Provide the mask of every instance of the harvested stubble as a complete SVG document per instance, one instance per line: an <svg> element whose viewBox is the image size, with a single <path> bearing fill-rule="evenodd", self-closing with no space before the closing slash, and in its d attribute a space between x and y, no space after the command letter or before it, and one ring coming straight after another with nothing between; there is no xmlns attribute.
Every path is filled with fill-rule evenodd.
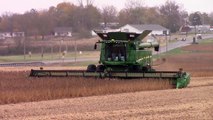
<svg viewBox="0 0 213 120"><path fill-rule="evenodd" d="M65 98L80 97L96 95L115 94L115 93L132 92L146 90L168 89L172 87L167 80L162 80L148 79L138 80L140 79L132 80L105 79L85 78L80 78L82 77L76 78L72 77L62 78L49 78L45 77L41 78L32 78L28 77L29 72L0 72L0 78L1 76L0 85L0 104L5 104L23 102L36 101Z"/></svg>

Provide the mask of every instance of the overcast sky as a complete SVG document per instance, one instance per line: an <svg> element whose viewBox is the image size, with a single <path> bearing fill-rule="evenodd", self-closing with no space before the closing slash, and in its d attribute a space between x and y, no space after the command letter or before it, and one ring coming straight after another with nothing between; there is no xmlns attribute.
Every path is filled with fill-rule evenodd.
<svg viewBox="0 0 213 120"><path fill-rule="evenodd" d="M56 6L58 3L63 2L70 2L76 4L78 0L0 0L0 15L1 15L6 12L15 13L23 13L33 8L37 10L40 10L47 9L51 6ZM182 8L191 13L192 12L200 11L202 12L206 12L208 13L213 12L213 6L212 8L213 2L213 0L175 0ZM123 8L128 0L92 0L94 1L94 5L98 6L100 8L107 5L114 5L119 10ZM165 0L142 0L140 1L144 1L145 6L159 6L165 3L167 1Z"/></svg>

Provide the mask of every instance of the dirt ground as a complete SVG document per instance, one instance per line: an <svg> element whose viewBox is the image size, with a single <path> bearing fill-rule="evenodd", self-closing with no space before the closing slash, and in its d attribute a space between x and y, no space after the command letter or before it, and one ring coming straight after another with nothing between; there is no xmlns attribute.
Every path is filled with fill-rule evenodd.
<svg viewBox="0 0 213 120"><path fill-rule="evenodd" d="M179 89L152 91L139 92L100 96L86 97L81 98L67 99L46 101L25 103L4 105L0 105L0 119L6 120L7 119L21 120L26 119L30 120L47 119L67 120L70 119L140 119L138 120L145 119L174 119L198 120L202 119L209 120L213 119L213 81L213 77L201 78L203 77L192 78L192 81L189 87L184 89Z"/></svg>
<svg viewBox="0 0 213 120"><path fill-rule="evenodd" d="M136 119L140 120L145 119L152 119L163 120L167 119L180 120L212 120L213 118L213 58L213 48L212 43L211 45L199 46L201 45L190 46L182 49L193 52L189 54L176 55L168 57L165 64L156 67L156 69L169 70L176 70L181 67L192 75L190 84L187 88L181 89L172 89L164 90L148 91L125 93L99 96L83 97L67 99L54 100L35 102L22 103L14 104L0 105L0 119L7 120L9 119L14 120L21 120L25 119L30 120L44 120L53 119L57 120L82 119L128 119ZM7 70L11 70L8 67Z"/></svg>

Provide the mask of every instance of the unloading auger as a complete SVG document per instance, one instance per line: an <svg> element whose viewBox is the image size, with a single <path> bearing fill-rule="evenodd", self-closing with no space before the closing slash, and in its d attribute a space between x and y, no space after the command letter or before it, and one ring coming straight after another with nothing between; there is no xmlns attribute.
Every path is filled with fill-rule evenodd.
<svg viewBox="0 0 213 120"><path fill-rule="evenodd" d="M96 31L97 35L102 39L95 43L94 49L96 49L98 44L100 44L101 48L100 56L99 65L89 64L86 70L33 70L32 68L30 75L32 77L85 77L108 78L117 78L126 79L143 78L148 78L160 80L169 80L169 83L175 88L182 88L187 87L190 81L190 75L181 69L177 71L157 71L152 68L152 50L149 49L153 47L155 51L159 51L159 46L158 42L145 42L141 41L152 31L146 30L140 34L136 33L124 32L111 32L105 33Z"/></svg>

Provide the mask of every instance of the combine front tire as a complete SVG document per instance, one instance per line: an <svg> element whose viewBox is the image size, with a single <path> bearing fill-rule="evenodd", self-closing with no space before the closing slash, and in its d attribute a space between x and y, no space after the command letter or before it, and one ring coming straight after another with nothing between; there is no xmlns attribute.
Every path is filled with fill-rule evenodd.
<svg viewBox="0 0 213 120"><path fill-rule="evenodd" d="M146 65L148 66L143 66L142 69L143 73L144 72L152 71L152 69L150 65Z"/></svg>
<svg viewBox="0 0 213 120"><path fill-rule="evenodd" d="M104 72L105 68L105 66L103 65L98 65L96 69L97 72Z"/></svg>
<svg viewBox="0 0 213 120"><path fill-rule="evenodd" d="M87 71L88 72L95 72L96 70L96 66L94 64L90 64L89 66L88 64Z"/></svg>

